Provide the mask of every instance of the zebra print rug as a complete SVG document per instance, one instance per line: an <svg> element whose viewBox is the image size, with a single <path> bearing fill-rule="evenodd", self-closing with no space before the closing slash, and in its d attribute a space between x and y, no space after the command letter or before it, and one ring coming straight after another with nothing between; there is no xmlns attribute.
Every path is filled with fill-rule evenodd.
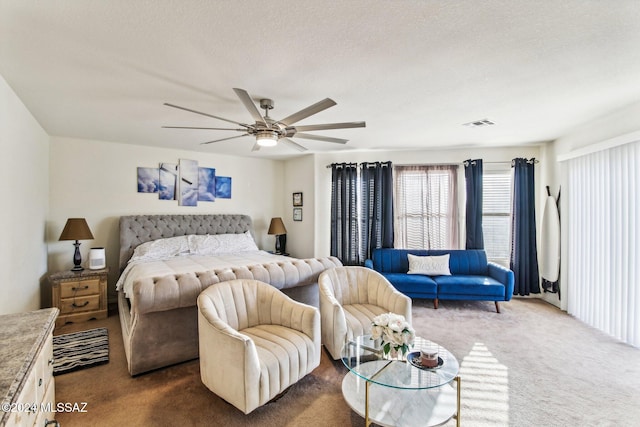
<svg viewBox="0 0 640 427"><path fill-rule="evenodd" d="M58 375L110 362L109 361L109 352L108 331L105 327L84 331L55 336L53 338L54 375Z"/></svg>

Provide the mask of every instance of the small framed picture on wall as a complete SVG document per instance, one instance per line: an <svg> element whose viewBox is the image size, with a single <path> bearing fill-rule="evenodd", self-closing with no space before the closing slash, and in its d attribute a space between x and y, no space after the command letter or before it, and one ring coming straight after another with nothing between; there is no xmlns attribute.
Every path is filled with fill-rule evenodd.
<svg viewBox="0 0 640 427"><path fill-rule="evenodd" d="M293 211L293 220L296 221L302 221L302 208L294 208Z"/></svg>
<svg viewBox="0 0 640 427"><path fill-rule="evenodd" d="M303 193L301 192L296 192L294 193L293 194L293 205L294 207L303 206Z"/></svg>

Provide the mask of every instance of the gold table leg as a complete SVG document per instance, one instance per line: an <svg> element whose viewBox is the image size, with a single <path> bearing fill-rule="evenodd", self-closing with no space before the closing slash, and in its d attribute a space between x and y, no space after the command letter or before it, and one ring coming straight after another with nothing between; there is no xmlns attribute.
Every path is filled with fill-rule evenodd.
<svg viewBox="0 0 640 427"><path fill-rule="evenodd" d="M461 406L461 377L457 375L454 379L456 382L456 412L455 416L456 422L456 427L460 427L461 423L461 418L460 414ZM371 423L369 416L369 394L370 382L365 380L365 427L370 427Z"/></svg>
<svg viewBox="0 0 640 427"><path fill-rule="evenodd" d="M460 376L456 376L455 380L457 385L457 401L456 406L457 404L456 417L456 427L460 427L460 420L461 394L461 380Z"/></svg>
<svg viewBox="0 0 640 427"><path fill-rule="evenodd" d="M369 427L371 423L369 417L369 391L370 383L369 381L365 381L365 427Z"/></svg>

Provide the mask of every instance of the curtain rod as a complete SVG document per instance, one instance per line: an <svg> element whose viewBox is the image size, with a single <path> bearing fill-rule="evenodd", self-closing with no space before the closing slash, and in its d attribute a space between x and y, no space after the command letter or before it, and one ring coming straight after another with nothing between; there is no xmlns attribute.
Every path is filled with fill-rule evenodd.
<svg viewBox="0 0 640 427"><path fill-rule="evenodd" d="M338 166L357 166L357 163L333 163L325 166L327 167L325 168L330 168L335 165Z"/></svg>
<svg viewBox="0 0 640 427"><path fill-rule="evenodd" d="M526 160L526 163L531 164L538 164L539 162L538 160L534 158L528 159L525 158L524 160ZM514 167L515 165L515 160L517 159L513 159L511 162L511 166Z"/></svg>
<svg viewBox="0 0 640 427"><path fill-rule="evenodd" d="M495 161L491 162L487 161L488 162L483 161L483 164L511 164L511 161ZM470 162L471 164L475 164L476 163L475 160L466 160L461 163L465 165L466 165Z"/></svg>
<svg viewBox="0 0 640 427"><path fill-rule="evenodd" d="M459 164L457 163L417 163L413 164L396 164L395 166L403 167L410 166L459 166Z"/></svg>
<svg viewBox="0 0 640 427"><path fill-rule="evenodd" d="M340 166L348 166L369 165L379 164L384 165L391 165L392 163L391 161L388 161L384 162L361 162L360 164L356 163L333 163L325 166L327 167L325 168L330 168L335 165Z"/></svg>
<svg viewBox="0 0 640 427"><path fill-rule="evenodd" d="M509 161L502 161L484 162L483 160L483 164L506 164L513 165L513 160ZM475 160L466 160L461 163L466 166L470 163L475 165ZM538 164L539 160L533 158L527 161L531 163L532 160L534 164Z"/></svg>
<svg viewBox="0 0 640 427"><path fill-rule="evenodd" d="M509 161L491 161L483 162L483 164L506 164L513 165L513 160ZM333 163L325 166L330 169L333 165L346 166L358 166L358 163ZM386 162L363 162L359 165L368 164L373 164L377 163L382 164L392 164L391 160ZM438 166L445 165L455 165L451 163L429 163L428 165ZM475 160L466 160L460 163L466 166L470 162L475 165ZM422 164L398 164L395 166L413 166L422 165ZM539 160L533 158L528 160L529 163L533 162L534 164L538 164Z"/></svg>

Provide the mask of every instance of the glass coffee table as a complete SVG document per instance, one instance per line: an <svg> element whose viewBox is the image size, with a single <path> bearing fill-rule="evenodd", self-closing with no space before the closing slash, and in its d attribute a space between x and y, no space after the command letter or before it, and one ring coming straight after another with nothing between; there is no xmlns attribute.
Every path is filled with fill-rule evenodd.
<svg viewBox="0 0 640 427"><path fill-rule="evenodd" d="M342 383L342 391L346 402L354 411L365 418L365 425L369 426L373 422L382 426L435 426L443 424L455 416L457 426L460 426L460 389L459 364L455 356L443 347L426 339L416 337L415 342L407 357L399 359L385 358L379 346L368 334L347 341L342 352L342 361L349 370ZM419 349L437 350L439 358L437 368L423 368L419 362ZM456 381L456 388L451 384Z"/></svg>

